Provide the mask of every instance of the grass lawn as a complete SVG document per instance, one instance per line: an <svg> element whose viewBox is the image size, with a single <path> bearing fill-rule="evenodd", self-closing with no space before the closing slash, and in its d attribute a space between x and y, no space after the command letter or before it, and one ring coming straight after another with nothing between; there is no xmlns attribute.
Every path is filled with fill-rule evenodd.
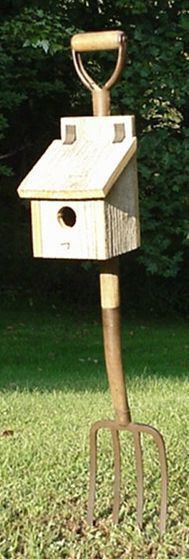
<svg viewBox="0 0 189 559"><path fill-rule="evenodd" d="M136 489L132 437L125 433L121 433L122 455L122 501L119 526L113 527L111 521L112 485L112 457L110 436L107 432L100 435L99 453L98 488L95 512L96 520L93 528L88 527L86 521L86 510L88 491L88 442L90 425L98 419L113 416L104 365L101 332L100 317L79 313L75 314L61 305L49 303L49 308L41 306L30 300L21 305L15 301L8 305L2 304L0 326L1 341L0 412L0 559L148 559L189 559L189 337L187 324L176 320L169 323L155 321L123 319L123 354L133 420L146 422L158 428L163 434L167 448L169 472L169 508L167 532L160 542L158 528L159 494L159 472L157 454L149 436L144 438L145 488L144 531L140 534L136 527Z"/></svg>

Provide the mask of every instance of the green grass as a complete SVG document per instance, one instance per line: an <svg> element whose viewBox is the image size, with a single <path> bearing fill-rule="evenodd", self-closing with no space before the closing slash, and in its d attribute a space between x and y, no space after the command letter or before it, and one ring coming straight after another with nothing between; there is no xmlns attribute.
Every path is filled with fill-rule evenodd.
<svg viewBox="0 0 189 559"><path fill-rule="evenodd" d="M92 423L100 418L113 416L104 365L100 321L97 310L96 317L66 309L61 305L49 305L49 310L31 301L21 306L15 301L8 306L4 303L1 310L0 441L0 559L148 559L189 559L189 397L189 341L187 324L176 320L171 323L123 319L123 354L133 420L150 423L161 431L166 443L169 471L169 510L167 531L161 542L158 529L159 495L159 472L157 454L149 437L144 437L145 487L144 530L140 535L136 527L136 486L132 439L129 434L121 433L122 457L122 502L119 525L113 528L111 521L112 487L112 457L110 435L102 432L99 439L99 461L98 486L94 528L88 528L86 521L86 510L88 491L89 430Z"/></svg>

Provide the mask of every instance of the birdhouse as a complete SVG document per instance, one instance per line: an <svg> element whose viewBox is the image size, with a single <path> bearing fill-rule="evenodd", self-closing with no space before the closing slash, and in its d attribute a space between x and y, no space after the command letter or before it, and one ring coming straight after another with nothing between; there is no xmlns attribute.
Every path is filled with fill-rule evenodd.
<svg viewBox="0 0 189 559"><path fill-rule="evenodd" d="M134 128L134 116L100 116L98 117L66 117L61 119L61 139L54 140L20 185L18 191L20 197L30 199L31 205L33 252L35 257L105 260L137 248L140 243L136 154L137 144Z"/></svg>

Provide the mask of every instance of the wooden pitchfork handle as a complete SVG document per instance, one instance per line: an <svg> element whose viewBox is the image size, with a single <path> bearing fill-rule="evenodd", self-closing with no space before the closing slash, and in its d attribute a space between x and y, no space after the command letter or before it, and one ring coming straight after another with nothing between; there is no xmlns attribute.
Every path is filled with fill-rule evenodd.
<svg viewBox="0 0 189 559"><path fill-rule="evenodd" d="M77 72L81 80L88 89L92 92L93 106L93 112L94 116L105 116L109 115L110 109L110 104L109 89L117 80L122 70L125 57L125 52L126 40L123 31L104 31L106 32L84 33L75 35L71 41L74 64ZM120 424L127 425L131 419L125 384L121 353L120 316L119 274L118 267L118 258L105 261L101 266L100 279L100 287L104 346L106 366L108 376L112 399L115 411L116 419ZM112 76L101 89L90 77L84 68L81 59L80 52L103 50L118 49L118 54L116 66Z"/></svg>
<svg viewBox="0 0 189 559"><path fill-rule="evenodd" d="M106 31L102 32L82 33L76 35L72 37L71 42L72 51L74 63L77 72L81 80L84 84L89 90L95 89L99 89L99 87L94 80L90 77L88 73L84 68L80 54L82 52L86 52L106 50L118 50L118 54L117 61L114 71L111 76L105 84L103 88L109 89L112 87L119 77L124 65L125 57L126 43L126 39L125 34L121 31Z"/></svg>
<svg viewBox="0 0 189 559"><path fill-rule="evenodd" d="M92 93L93 111L93 116L106 116L110 114L110 101L109 90L117 81L122 71L125 62L126 44L126 39L125 34L121 31L106 31L102 32L81 33L74 36L71 40L72 53L74 65L77 73L82 82ZM84 67L80 53L95 51L100 51L102 50L117 50L118 52L115 68L112 74L101 89L100 87L88 73Z"/></svg>
<svg viewBox="0 0 189 559"><path fill-rule="evenodd" d="M141 442L141 434L146 433L151 435L158 449L159 455L161 474L160 533L165 532L166 522L167 500L167 468L165 447L162 436L155 428L144 424L132 423L122 362L120 316L120 294L119 281L118 258L113 258L102 263L100 274L100 290L105 359L107 372L115 415L115 421L101 420L92 425L90 435L90 481L88 507L88 522L92 525L95 499L95 485L97 469L97 435L100 428L111 429L114 458L114 469L115 473L114 482L113 522L117 523L120 503L120 476L121 468L120 453L119 430L127 430L132 432L134 439L137 479L137 524L142 529L143 489L143 466ZM110 112L110 100L109 89L117 80L122 70L124 64L126 43L125 36L122 31L112 31L108 32L79 34L73 37L71 42L74 64L77 72L82 82L92 92L93 116L108 116ZM118 49L118 54L116 66L112 75L102 88L98 86L85 69L79 52L103 50Z"/></svg>

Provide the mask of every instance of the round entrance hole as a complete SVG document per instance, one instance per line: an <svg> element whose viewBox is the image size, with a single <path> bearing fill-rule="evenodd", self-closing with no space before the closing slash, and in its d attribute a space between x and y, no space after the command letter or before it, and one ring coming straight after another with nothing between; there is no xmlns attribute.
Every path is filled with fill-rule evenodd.
<svg viewBox="0 0 189 559"><path fill-rule="evenodd" d="M76 221L76 214L74 210L68 206L64 206L66 207L63 207L58 211L57 218L61 226L73 227L75 225Z"/></svg>

